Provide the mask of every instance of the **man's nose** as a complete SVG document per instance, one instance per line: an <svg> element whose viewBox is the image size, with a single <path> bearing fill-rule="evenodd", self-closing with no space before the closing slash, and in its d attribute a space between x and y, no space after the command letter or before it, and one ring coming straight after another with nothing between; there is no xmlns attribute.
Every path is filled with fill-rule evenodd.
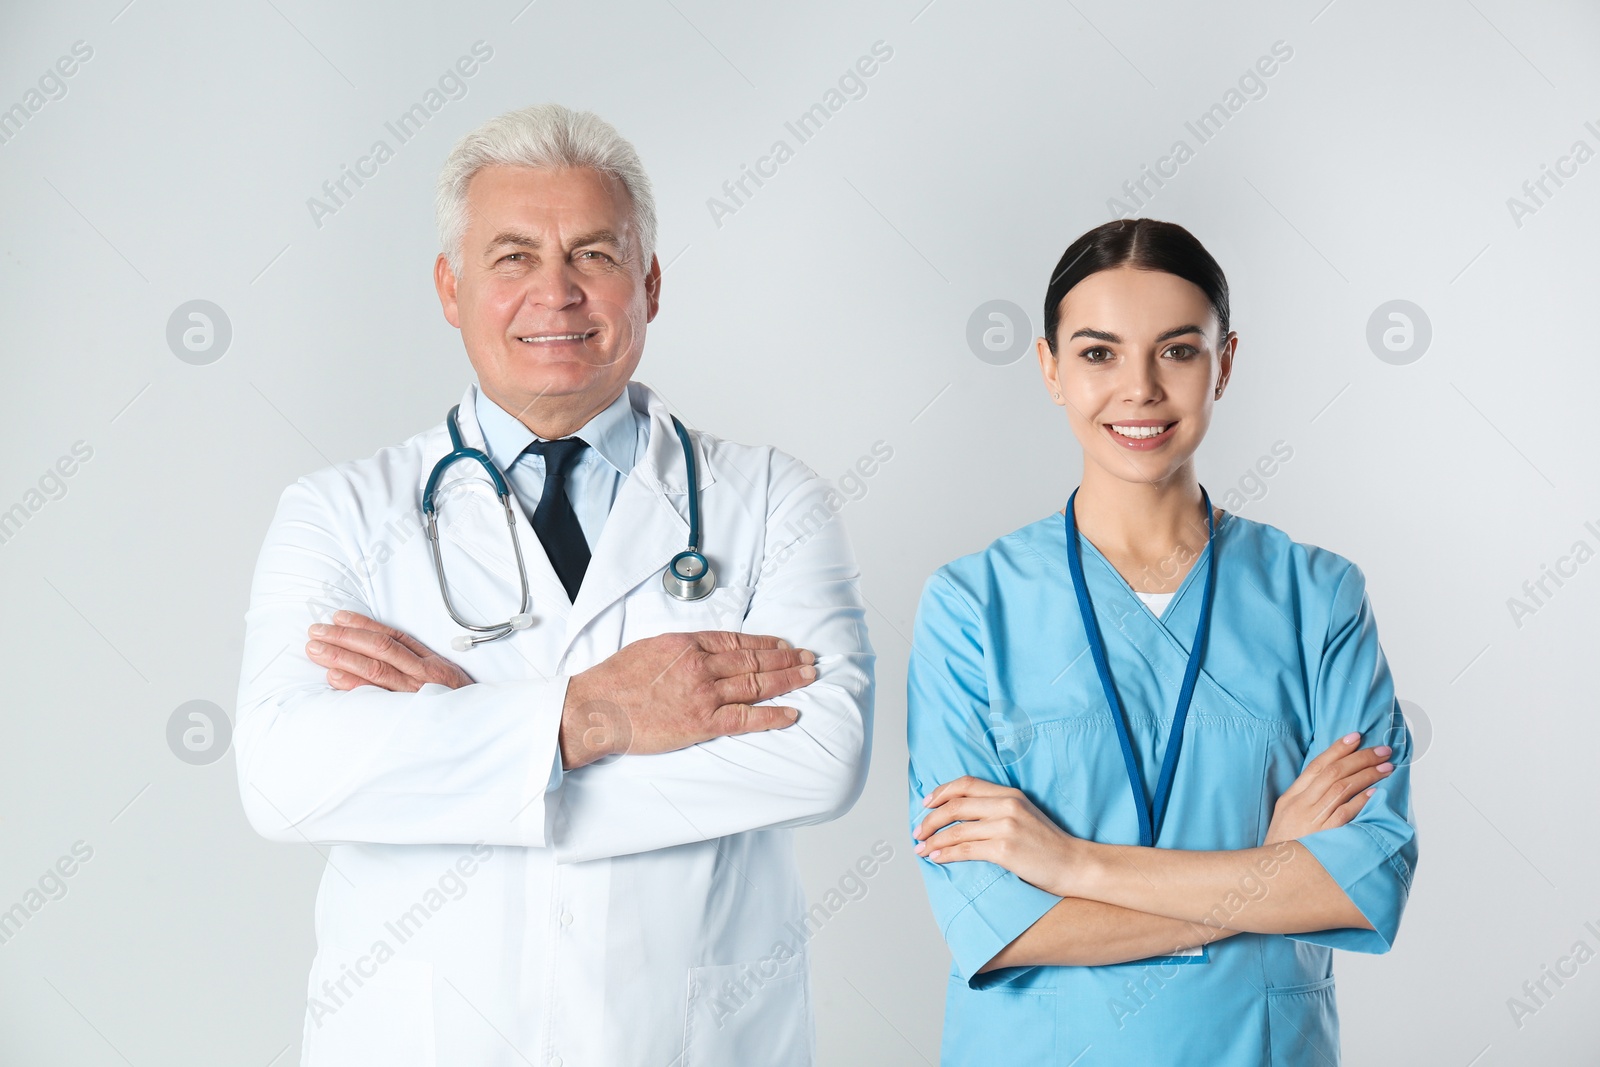
<svg viewBox="0 0 1600 1067"><path fill-rule="evenodd" d="M581 302L584 294L575 269L569 264L563 261L542 264L529 275L525 298L529 303L545 308L559 310Z"/></svg>

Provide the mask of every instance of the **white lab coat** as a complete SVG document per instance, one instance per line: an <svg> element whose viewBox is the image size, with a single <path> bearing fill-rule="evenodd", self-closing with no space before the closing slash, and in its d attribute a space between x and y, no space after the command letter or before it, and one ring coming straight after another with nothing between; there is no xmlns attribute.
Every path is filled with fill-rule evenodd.
<svg viewBox="0 0 1600 1067"><path fill-rule="evenodd" d="M663 592L661 571L687 541L686 469L664 402L644 384L629 383L630 403L650 418L649 446L618 492L575 603L569 604L523 512L512 502L533 596L533 628L457 653L420 523L420 488L449 445L444 423L401 444L303 478L284 492L257 565L248 612L235 741L243 807L253 828L273 841L332 845L314 909L318 951L311 971L302 1063L308 1067L458 1065L784 1067L814 1062L806 904L794 856L792 828L838 818L859 796L868 769L874 670L856 567L830 485L788 454L693 432L701 484L702 548L718 569L718 589L701 602L679 602ZM720 738L664 755L615 755L553 779L567 679L636 640L665 632L726 629L777 635L818 654L818 680L776 701L800 708L799 721L781 730ZM368 687L336 692L304 654L307 625L347 607L405 631L463 666L478 684L404 694ZM515 610L518 585L504 514L479 464L454 464L437 490L447 576L463 616L497 622ZM483 449L472 386L459 405L464 442Z"/></svg>

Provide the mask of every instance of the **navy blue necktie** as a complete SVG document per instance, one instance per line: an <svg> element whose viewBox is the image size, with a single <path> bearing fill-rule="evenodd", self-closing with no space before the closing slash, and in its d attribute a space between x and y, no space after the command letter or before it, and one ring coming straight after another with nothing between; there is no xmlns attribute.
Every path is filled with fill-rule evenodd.
<svg viewBox="0 0 1600 1067"><path fill-rule="evenodd" d="M532 519L532 524L556 573L571 601L575 601L590 559L590 550L566 490L566 475L587 443L580 438L565 438L551 441L533 441L523 452L543 456L545 463L545 479L540 499Z"/></svg>

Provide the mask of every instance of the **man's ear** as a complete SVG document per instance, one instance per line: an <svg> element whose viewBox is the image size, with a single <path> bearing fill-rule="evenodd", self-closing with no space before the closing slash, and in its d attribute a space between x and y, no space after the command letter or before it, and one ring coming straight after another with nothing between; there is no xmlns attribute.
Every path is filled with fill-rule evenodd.
<svg viewBox="0 0 1600 1067"><path fill-rule="evenodd" d="M446 256L442 252L435 261L434 279L444 316L453 327L459 329L461 325L457 297L457 279L449 264Z"/></svg>
<svg viewBox="0 0 1600 1067"><path fill-rule="evenodd" d="M645 281L648 309L647 322L652 322L656 316L659 309L659 305L661 282L661 270L658 258L653 254L650 266L646 274Z"/></svg>

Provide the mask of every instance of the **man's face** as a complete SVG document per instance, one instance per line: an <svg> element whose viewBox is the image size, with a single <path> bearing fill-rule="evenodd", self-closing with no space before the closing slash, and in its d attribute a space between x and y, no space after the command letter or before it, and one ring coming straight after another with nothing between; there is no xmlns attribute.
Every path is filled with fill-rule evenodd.
<svg viewBox="0 0 1600 1067"><path fill-rule="evenodd" d="M441 253L436 263L435 279L446 319L458 329L484 392L519 419L549 411L580 419L566 433L609 404L623 389L640 360L647 326L658 310L660 269L655 258L643 265L628 194L619 180L591 169L541 169L495 165L481 168L468 183L468 225L460 249L461 273L457 276Z"/></svg>

